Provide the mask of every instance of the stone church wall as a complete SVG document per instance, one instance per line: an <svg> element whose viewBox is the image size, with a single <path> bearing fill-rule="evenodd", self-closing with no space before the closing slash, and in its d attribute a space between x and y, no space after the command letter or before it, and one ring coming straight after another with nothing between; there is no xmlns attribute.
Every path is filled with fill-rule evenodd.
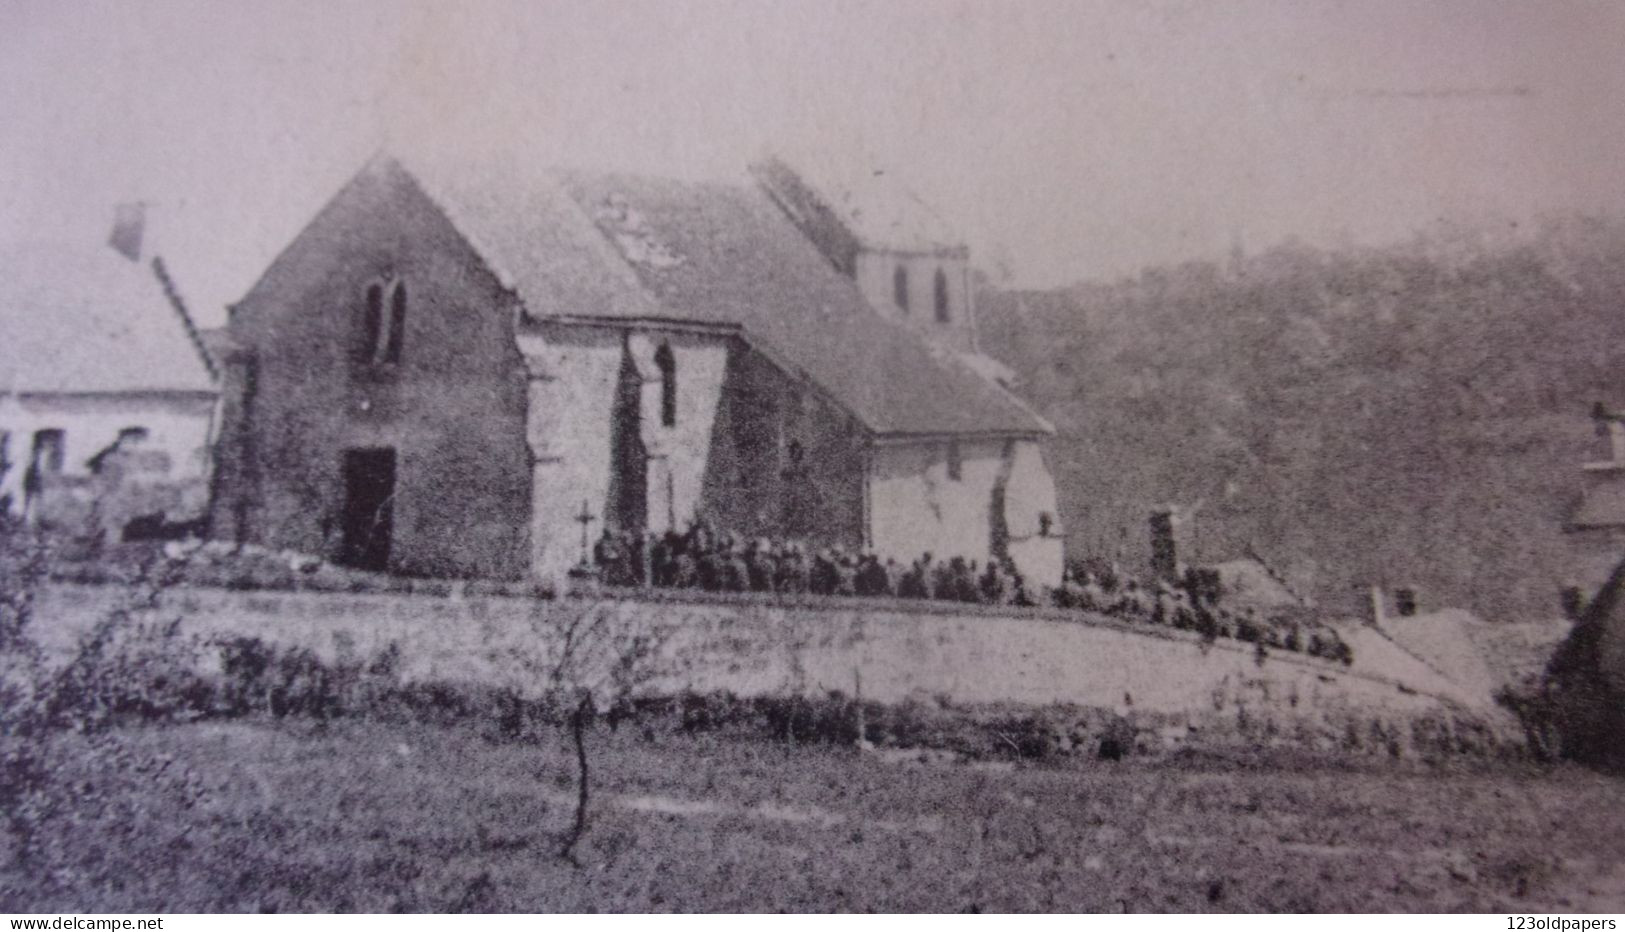
<svg viewBox="0 0 1625 932"><path fill-rule="evenodd" d="M816 546L834 544L854 549L864 544L864 466L867 437L857 422L811 387L790 378L761 355L745 349L730 356L697 511L717 525L745 535L801 540Z"/></svg>
<svg viewBox="0 0 1625 932"><path fill-rule="evenodd" d="M258 285L232 312L228 332L243 352L227 369L228 421L222 443L214 535L337 558L340 552L345 491L341 465L346 448L392 447L397 457L390 569L420 575L516 577L525 571L530 498L525 431L525 373L512 336L518 304L484 268L455 231L399 170L360 175L281 255ZM408 305L401 363L366 367L351 362L351 351L369 283L405 282Z"/></svg>

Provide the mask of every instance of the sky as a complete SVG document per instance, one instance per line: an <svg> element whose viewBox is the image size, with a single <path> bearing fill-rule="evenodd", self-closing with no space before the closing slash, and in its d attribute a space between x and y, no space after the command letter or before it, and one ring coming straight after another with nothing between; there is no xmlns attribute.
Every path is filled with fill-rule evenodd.
<svg viewBox="0 0 1625 932"><path fill-rule="evenodd" d="M154 237L202 321L215 323L316 211L374 152L392 147L699 178L740 178L749 162L769 152L846 171L884 169L931 203L971 244L973 262L1011 284L1037 287L1133 274L1143 267L1263 249L1291 238L1327 246L1398 241L1438 223L1513 223L1556 211L1625 212L1625 5L1547 0L1097 2L862 0L402 3L286 0L270 4L152 0L140 3L0 0L0 244L21 240L103 241L117 201L147 202Z"/></svg>

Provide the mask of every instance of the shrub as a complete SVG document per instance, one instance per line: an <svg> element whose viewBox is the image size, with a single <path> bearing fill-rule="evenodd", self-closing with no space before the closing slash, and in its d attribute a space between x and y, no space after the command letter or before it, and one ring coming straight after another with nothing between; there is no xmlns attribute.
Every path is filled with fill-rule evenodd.
<svg viewBox="0 0 1625 932"><path fill-rule="evenodd" d="M176 813L195 804L204 792L190 772L153 752L137 737L112 731L109 726L128 721L163 722L191 719L208 712L213 702L211 685L197 671L197 643L180 635L178 622L153 621L149 615L162 591L174 583L174 575L156 563L143 570L129 594L81 638L67 662L54 665L33 639L28 626L50 548L45 542L10 527L0 530L0 669L5 674L0 696L0 803L11 839L10 854L21 870L0 871L0 877L24 877L35 894L70 872L106 870L105 860L86 861L79 849L88 837L116 845L118 837L161 837L183 823ZM140 806L112 806L113 801L141 799ZM127 881L125 877L107 877L106 886ZM13 891L5 888L0 898L9 900Z"/></svg>

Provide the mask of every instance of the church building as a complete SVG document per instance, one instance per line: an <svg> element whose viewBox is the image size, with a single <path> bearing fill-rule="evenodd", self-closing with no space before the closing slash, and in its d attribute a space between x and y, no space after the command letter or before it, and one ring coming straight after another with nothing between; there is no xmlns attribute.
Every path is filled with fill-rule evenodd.
<svg viewBox="0 0 1625 932"><path fill-rule="evenodd" d="M891 211L864 208L840 189L820 188L780 162L766 163L736 182L687 182L626 175L422 161L380 154L337 193L230 312L212 532L219 537L308 552L357 566L421 575L556 578L584 558L584 539L604 527L658 532L703 520L733 534L868 549L906 564L924 552L982 560L1007 555L1034 584L1057 584L1062 572L1062 530L1042 445L1054 430L1001 383L1003 367L979 354L968 253L916 199L897 194Z"/></svg>

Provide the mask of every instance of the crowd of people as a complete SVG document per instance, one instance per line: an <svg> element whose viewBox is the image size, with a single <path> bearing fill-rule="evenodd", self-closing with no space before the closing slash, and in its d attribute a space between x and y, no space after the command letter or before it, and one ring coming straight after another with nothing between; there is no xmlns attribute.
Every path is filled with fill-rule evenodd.
<svg viewBox="0 0 1625 932"><path fill-rule="evenodd" d="M759 538L748 540L716 531L701 521L686 532L644 535L606 530L594 548L593 560L601 580L609 585L699 589L720 592L753 592L937 599L993 605L1037 605L1020 573L1005 562L989 561L985 567L959 556L939 561L928 553L906 566L867 550L857 551L834 545L813 549L799 542Z"/></svg>
<svg viewBox="0 0 1625 932"><path fill-rule="evenodd" d="M1222 599L1222 584L1214 570L1189 569L1177 584L1162 580L1150 584L1128 577L1115 567L1099 571L1074 566L1065 572L1062 585L1051 592L1051 603L1061 608L1074 608L1196 632L1209 639L1231 638L1273 649L1300 652L1344 662L1352 661L1352 651L1335 630L1288 611L1266 617L1253 605L1231 606Z"/></svg>
<svg viewBox="0 0 1625 932"><path fill-rule="evenodd" d="M1066 570L1060 587L1032 587L1013 564L1005 560L978 561L958 556L940 560L928 552L906 565L866 550L857 551L833 545L814 549L795 541L740 537L715 530L702 520L683 533L641 534L606 529L592 550L596 573L605 584L733 592L883 597L948 601L987 605L1046 606L1095 612L1125 620L1196 632L1206 639L1231 638L1271 649L1300 652L1349 663L1353 652L1333 629L1287 612L1266 617L1251 605L1226 605L1219 579L1212 571L1192 569L1181 580L1146 582L1128 576L1119 567L1074 565Z"/></svg>

